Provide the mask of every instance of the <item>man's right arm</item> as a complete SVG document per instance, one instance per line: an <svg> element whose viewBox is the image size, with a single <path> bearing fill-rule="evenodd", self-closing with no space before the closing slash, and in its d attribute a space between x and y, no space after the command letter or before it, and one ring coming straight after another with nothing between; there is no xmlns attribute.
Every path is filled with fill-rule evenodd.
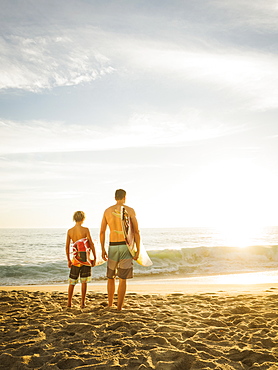
<svg viewBox="0 0 278 370"><path fill-rule="evenodd" d="M107 253L105 249L105 236L107 225L107 221L104 213L103 217L100 230L100 240L102 251L102 257L105 262L108 258Z"/></svg>

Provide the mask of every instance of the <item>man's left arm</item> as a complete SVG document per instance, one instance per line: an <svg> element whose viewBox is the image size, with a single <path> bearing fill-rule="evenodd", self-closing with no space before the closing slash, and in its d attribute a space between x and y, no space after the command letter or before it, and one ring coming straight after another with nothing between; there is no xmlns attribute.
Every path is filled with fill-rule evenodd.
<svg viewBox="0 0 278 370"><path fill-rule="evenodd" d="M140 244L141 240L139 228L138 223L135 212L134 213L131 217L131 220L133 225L134 231L134 235L136 246L136 253L134 257L132 258L135 260L137 260L139 256L140 252Z"/></svg>

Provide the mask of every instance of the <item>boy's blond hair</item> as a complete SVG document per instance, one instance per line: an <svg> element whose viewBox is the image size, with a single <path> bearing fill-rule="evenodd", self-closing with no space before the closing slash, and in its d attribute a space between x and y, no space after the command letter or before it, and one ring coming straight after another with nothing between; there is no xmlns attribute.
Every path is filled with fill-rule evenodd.
<svg viewBox="0 0 278 370"><path fill-rule="evenodd" d="M79 222L84 220L85 218L85 213L82 211L76 211L73 216L73 219L75 222Z"/></svg>

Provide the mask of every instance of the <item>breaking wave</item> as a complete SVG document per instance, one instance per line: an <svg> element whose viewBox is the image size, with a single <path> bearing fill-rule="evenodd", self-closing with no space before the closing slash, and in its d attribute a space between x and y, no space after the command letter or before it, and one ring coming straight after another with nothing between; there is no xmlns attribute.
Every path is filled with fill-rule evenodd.
<svg viewBox="0 0 278 370"><path fill-rule="evenodd" d="M278 269L278 245L270 246L253 246L244 248L226 247L203 247L174 249L154 250L148 251L149 255L153 262L153 265L149 267L143 267L134 262L134 272L135 276L162 276L173 275L186 277L199 276L206 276L218 274L241 273L264 271L268 271ZM67 282L69 270L64 260L55 262L43 261L36 264L12 264L1 266L0 273L1 285L54 284ZM99 280L105 279L106 271L106 264L92 268L92 279Z"/></svg>

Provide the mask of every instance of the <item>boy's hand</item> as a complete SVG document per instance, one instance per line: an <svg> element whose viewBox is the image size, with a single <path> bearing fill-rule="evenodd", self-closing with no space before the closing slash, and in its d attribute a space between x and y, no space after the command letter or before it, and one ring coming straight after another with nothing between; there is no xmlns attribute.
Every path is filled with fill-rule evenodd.
<svg viewBox="0 0 278 370"><path fill-rule="evenodd" d="M68 267L71 268L72 264L71 260L68 260Z"/></svg>
<svg viewBox="0 0 278 370"><path fill-rule="evenodd" d="M91 261L91 267L94 267L96 263L96 259L92 260Z"/></svg>

